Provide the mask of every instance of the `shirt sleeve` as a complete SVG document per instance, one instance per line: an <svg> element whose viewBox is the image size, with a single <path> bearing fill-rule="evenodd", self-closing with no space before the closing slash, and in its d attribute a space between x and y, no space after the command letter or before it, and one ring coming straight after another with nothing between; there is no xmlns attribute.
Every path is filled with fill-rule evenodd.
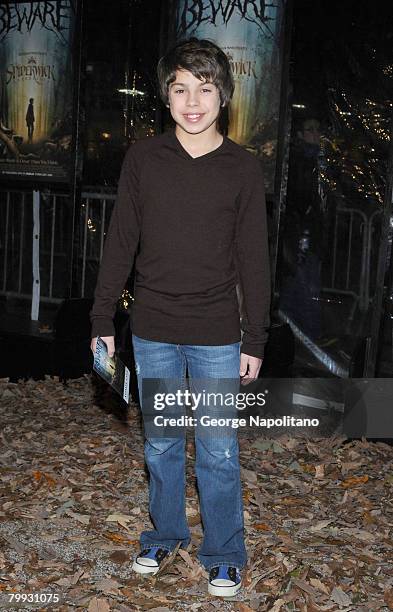
<svg viewBox="0 0 393 612"><path fill-rule="evenodd" d="M267 230L266 207L263 172L260 162L256 161L252 168L245 178L245 183L241 193L238 214L236 238L237 262L240 299L241 328L243 332L241 352L259 358L263 358L265 345L268 337L268 329L270 322L270 269Z"/></svg>
<svg viewBox="0 0 393 612"><path fill-rule="evenodd" d="M90 316L92 324L91 334L93 338L97 336L114 336L113 318L117 303L132 267L140 235L141 214L138 202L138 172L136 159L132 145L125 156L119 181L117 196L104 246L104 250L97 281L94 303Z"/></svg>

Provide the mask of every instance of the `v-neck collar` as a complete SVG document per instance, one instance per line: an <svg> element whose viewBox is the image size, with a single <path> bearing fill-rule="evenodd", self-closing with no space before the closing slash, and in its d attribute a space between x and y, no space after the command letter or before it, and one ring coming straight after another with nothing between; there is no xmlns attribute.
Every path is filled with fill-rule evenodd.
<svg viewBox="0 0 393 612"><path fill-rule="evenodd" d="M196 157L194 157L185 149L176 135L174 128L171 132L171 138L175 145L177 150L181 153L182 157L183 157L194 163L199 163L213 156L222 152L226 145L226 141L227 139L225 135L223 135L223 140L221 144L216 148L206 153Z"/></svg>

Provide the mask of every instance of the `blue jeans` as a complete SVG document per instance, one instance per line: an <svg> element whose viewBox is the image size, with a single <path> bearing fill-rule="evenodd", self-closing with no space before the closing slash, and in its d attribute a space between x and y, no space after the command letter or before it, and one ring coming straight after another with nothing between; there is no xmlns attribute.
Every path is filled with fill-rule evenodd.
<svg viewBox="0 0 393 612"><path fill-rule="evenodd" d="M195 431L196 463L195 467L204 537L197 556L202 565L208 570L215 566L228 564L241 569L246 564L247 556L244 540L244 522L239 460L239 447L236 429L232 429L224 435L207 435L197 427ZM142 532L140 539L141 549L155 545L172 551L179 541L184 549L191 539L186 517L185 488L185 436L166 438L160 437L146 438L144 445L145 459L150 474L149 487L149 508L154 530ZM232 379L232 390L239 388L240 343L218 346L190 345L179 345L145 340L133 335L133 344L140 399L142 404L142 378L175 379L185 382L187 366L191 388L196 391L192 379ZM234 408L228 408L228 416L233 416Z"/></svg>

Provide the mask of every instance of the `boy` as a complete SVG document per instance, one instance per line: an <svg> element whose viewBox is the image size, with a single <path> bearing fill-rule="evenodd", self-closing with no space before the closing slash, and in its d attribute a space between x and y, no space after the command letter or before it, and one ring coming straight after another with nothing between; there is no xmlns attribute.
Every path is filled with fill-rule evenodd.
<svg viewBox="0 0 393 612"><path fill-rule="evenodd" d="M135 299L132 318L133 344L141 403L143 378L184 379L187 367L190 379L230 379L247 383L256 378L261 367L269 320L270 286L263 176L258 160L218 131L217 122L221 109L229 103L234 87L228 59L222 50L210 41L192 38L177 45L159 61L158 74L161 96L176 124L175 130L136 142L128 151L122 168L117 198L107 238L92 310L92 351L98 334L106 342L110 355L114 352L114 333L112 319L116 303L131 268L138 244L140 248L136 261ZM200 436L196 430L196 471L204 538L197 557L209 573L208 592L220 596L235 595L241 587L240 571L246 563L238 442L236 434ZM138 573L156 573L162 561L178 544L185 548L190 541L185 509L185 438L146 437L144 448L149 474L149 510L155 530L141 533L141 551L134 561L133 568ZM240 321L236 285L240 286L244 311L242 319L243 339L240 355Z"/></svg>

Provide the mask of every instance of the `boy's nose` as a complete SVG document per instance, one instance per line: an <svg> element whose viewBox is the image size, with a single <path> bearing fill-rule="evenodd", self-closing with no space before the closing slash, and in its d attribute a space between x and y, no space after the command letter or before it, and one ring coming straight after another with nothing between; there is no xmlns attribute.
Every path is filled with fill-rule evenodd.
<svg viewBox="0 0 393 612"><path fill-rule="evenodd" d="M194 106L198 105L198 101L197 96L190 94L188 97L187 101L187 105L190 106Z"/></svg>

